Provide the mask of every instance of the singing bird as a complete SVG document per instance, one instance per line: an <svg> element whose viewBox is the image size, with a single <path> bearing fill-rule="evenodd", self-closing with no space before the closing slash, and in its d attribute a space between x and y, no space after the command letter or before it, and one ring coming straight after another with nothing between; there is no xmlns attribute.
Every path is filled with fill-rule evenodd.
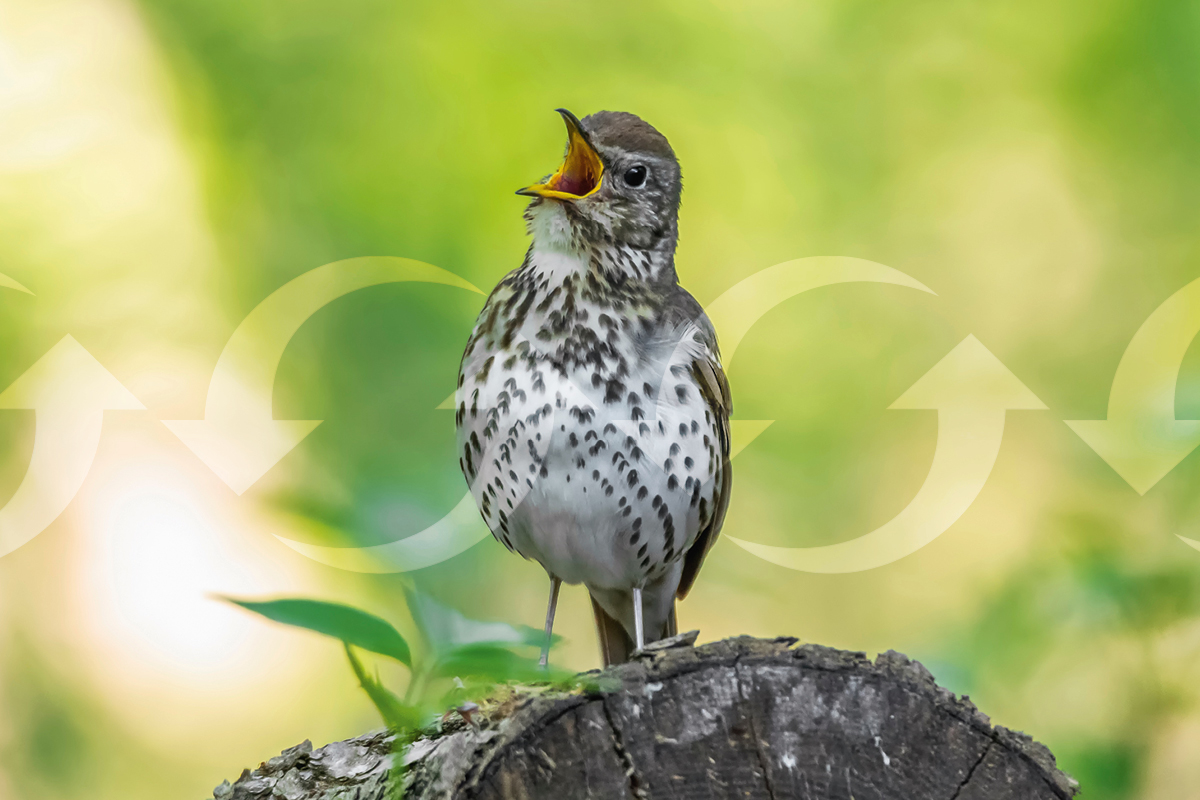
<svg viewBox="0 0 1200 800"><path fill-rule="evenodd" d="M581 120L559 108L569 133L565 159L556 172L516 193L533 198L523 214L532 241L521 266L504 277L489 296L471 334L462 359L455 398L459 463L485 522L503 546L543 565L551 582L541 663L545 665L561 582L585 585L590 593L605 665L624 661L645 644L676 633L675 600L686 596L721 528L730 496L730 391L721 363L714 329L696 300L679 285L674 262L682 184L679 163L665 136L631 113L600 111Z"/></svg>

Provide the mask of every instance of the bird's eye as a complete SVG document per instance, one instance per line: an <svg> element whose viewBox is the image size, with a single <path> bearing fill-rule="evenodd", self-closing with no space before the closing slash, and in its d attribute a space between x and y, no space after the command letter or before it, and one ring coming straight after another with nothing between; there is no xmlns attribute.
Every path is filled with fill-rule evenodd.
<svg viewBox="0 0 1200 800"><path fill-rule="evenodd" d="M642 185L645 181L648 173L647 168L643 165L636 165L626 170L623 177L625 183L631 187L637 187Z"/></svg>

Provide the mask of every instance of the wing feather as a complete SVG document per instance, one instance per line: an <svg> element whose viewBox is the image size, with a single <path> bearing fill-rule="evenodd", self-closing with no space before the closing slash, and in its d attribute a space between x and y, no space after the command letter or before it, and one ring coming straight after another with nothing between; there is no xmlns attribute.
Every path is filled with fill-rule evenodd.
<svg viewBox="0 0 1200 800"><path fill-rule="evenodd" d="M705 526L699 531L696 540L686 554L680 583L676 593L677 598L684 598L694 583L708 551L712 548L722 528L731 493L732 467L729 460L730 448L730 429L729 420L732 410L732 400L728 382L718 359L715 341L709 351L713 357L707 355L696 358L692 363L691 372L698 388L716 422L720 459L719 475L715 476L716 488L713 497L713 510Z"/></svg>

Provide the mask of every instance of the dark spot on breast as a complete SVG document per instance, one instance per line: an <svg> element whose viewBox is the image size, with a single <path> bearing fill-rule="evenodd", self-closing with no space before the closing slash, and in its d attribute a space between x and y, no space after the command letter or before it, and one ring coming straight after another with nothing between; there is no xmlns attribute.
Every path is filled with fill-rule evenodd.
<svg viewBox="0 0 1200 800"><path fill-rule="evenodd" d="M484 383L487 381L490 371L495 359L495 356L490 356L484 363L482 367L476 375L475 380L478 383Z"/></svg>

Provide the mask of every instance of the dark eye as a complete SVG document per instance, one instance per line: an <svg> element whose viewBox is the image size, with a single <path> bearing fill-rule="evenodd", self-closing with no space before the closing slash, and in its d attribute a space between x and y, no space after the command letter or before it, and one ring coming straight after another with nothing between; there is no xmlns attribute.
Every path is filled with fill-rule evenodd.
<svg viewBox="0 0 1200 800"><path fill-rule="evenodd" d="M624 181L628 186L635 187L641 186L645 182L648 172L647 168L643 165L636 165L626 170L623 177Z"/></svg>

